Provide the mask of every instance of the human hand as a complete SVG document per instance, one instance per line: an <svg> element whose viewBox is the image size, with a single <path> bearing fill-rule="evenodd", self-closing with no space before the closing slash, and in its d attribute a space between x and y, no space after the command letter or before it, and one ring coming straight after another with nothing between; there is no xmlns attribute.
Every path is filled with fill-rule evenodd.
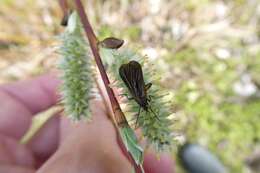
<svg viewBox="0 0 260 173"><path fill-rule="evenodd" d="M33 80L0 86L0 172L11 173L32 173L36 172L43 173L75 173L88 172L95 173L104 172L108 173L117 172L131 172L132 168L130 163L122 152L117 142L115 130L111 122L107 117L107 110L101 100L95 100L91 101L91 107L93 115L93 119L91 123L87 123L83 121L78 123L73 123L64 116L55 116L48 121L44 126L33 138L26 146L19 144L21 138L29 128L33 115L48 108L56 103L58 98L56 92L58 81L54 76L46 75ZM152 152L145 155L144 165L146 173L169 173L174 171L173 162L169 156L165 154L161 155L161 159L159 161Z"/></svg>

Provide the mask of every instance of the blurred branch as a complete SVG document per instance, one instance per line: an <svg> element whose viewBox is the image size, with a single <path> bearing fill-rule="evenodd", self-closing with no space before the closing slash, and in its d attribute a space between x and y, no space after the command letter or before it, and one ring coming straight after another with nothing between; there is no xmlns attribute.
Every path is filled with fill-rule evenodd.
<svg viewBox="0 0 260 173"><path fill-rule="evenodd" d="M110 89L110 82L107 75L103 64L100 57L98 49L98 41L92 28L88 20L86 13L84 12L84 8L80 0L75 0L78 12L86 34L90 44L91 49L93 54L100 73L102 80L103 81L110 100L113 112L117 120L118 125L122 125L126 123L127 124L126 118L125 117L116 98L112 89L111 87Z"/></svg>
<svg viewBox="0 0 260 173"><path fill-rule="evenodd" d="M129 126L125 117L125 116L122 111L113 91L110 87L110 82L107 75L98 50L98 41L92 28L89 22L87 15L84 10L84 8L80 0L75 0L76 8L77 6L77 11L80 17L82 23L92 51L94 58L99 70L101 77L106 89L111 105L115 118L119 127L127 127ZM127 156L135 167L136 172L140 172L142 168L138 165L137 165L132 155L128 153ZM122 142L122 139L119 137L120 135L119 129L117 129L118 138L119 142L123 143ZM122 145L124 146L123 150L127 150L125 145Z"/></svg>
<svg viewBox="0 0 260 173"><path fill-rule="evenodd" d="M68 10L68 5L67 0L59 0L59 3L64 15L67 14Z"/></svg>

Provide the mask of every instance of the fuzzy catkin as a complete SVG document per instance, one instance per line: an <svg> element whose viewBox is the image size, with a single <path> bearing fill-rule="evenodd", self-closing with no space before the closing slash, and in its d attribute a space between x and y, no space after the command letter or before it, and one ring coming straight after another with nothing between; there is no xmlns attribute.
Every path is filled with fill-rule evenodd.
<svg viewBox="0 0 260 173"><path fill-rule="evenodd" d="M147 112L143 110L140 114L137 123L138 126L141 127L143 136L145 137L149 145L152 145L158 151L164 151L170 149L172 144L173 138L171 135L172 129L171 130L172 121L168 118L172 114L170 111L171 99L165 97L166 92L157 84L160 77L149 61L147 57L144 57L137 53L129 49L115 50L101 48L100 51L103 61L107 65L109 70L115 78L116 83L114 84L118 87L123 89L123 95L131 96L127 88L120 77L118 70L121 65L127 63L132 60L138 61L142 66L144 78L146 84L150 82L153 84L147 92L147 96L151 98L151 101L149 102L149 106L157 116L160 120L157 119L154 114L150 111ZM137 114L139 106L134 100L128 100L127 103L128 111L133 115ZM135 122L137 117L135 116L133 122Z"/></svg>
<svg viewBox="0 0 260 173"><path fill-rule="evenodd" d="M88 52L87 47L88 47L86 41L82 38L84 38L81 31L81 26L78 17L76 13L72 13L70 17L68 22L68 26L65 31L61 38L62 44L59 51L62 57L61 58L58 66L61 71L61 77L62 83L60 88L62 97L62 102L65 108L65 113L74 120L79 120L83 118L88 120L91 116L89 107L90 93L92 86L93 81L92 77L91 64L91 59Z"/></svg>

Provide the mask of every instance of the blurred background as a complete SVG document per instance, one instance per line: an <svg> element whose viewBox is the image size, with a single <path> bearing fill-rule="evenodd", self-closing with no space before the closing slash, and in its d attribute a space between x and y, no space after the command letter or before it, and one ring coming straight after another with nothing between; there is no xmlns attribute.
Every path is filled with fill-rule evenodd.
<svg viewBox="0 0 260 173"><path fill-rule="evenodd" d="M160 84L170 90L174 95L174 111L176 116L175 133L181 138L199 144L207 148L218 157L231 173L259 173L260 157L260 2L256 0L140 0L85 0L86 9L95 30L100 39L110 36L114 36L124 39L128 46L136 48L148 56L157 64L163 76ZM58 35L64 30L60 25L62 13L57 1L49 0L0 0L0 84L27 78L45 73L56 68L56 63L59 57L57 53ZM182 172L181 168L177 164L177 172ZM172 157L176 157L174 151Z"/></svg>

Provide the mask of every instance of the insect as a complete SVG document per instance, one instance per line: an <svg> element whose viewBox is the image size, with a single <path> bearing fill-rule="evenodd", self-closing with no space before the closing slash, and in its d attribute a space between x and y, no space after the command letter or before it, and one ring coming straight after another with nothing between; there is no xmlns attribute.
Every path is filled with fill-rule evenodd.
<svg viewBox="0 0 260 173"><path fill-rule="evenodd" d="M124 83L127 87L132 97L132 98L129 99L134 99L138 104L140 106L138 112L136 122L135 124L137 124L138 120L141 110L141 108L147 112L151 111L155 116L159 121L159 119L148 103L151 101L150 95L149 97L147 93L148 89L152 86L152 83L149 83L145 84L143 76L142 68L140 64L136 61L133 60L129 62L129 63L121 65L119 69L119 74L122 79Z"/></svg>

